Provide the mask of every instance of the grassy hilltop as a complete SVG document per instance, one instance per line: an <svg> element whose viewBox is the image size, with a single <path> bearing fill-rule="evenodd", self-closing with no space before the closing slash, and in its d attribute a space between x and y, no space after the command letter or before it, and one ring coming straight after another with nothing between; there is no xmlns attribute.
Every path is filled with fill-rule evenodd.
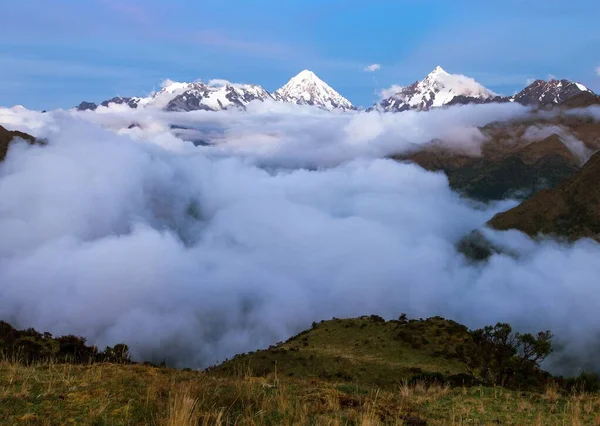
<svg viewBox="0 0 600 426"><path fill-rule="evenodd" d="M513 373L501 377L507 386L493 385L483 373L482 359L464 351L474 351L478 335L460 324L437 317L424 320L384 321L377 316L352 319L336 319L321 322L285 342L264 350L238 356L206 371L180 370L149 365L130 363L119 345L102 352L91 349L82 351L69 339L70 345L45 345L63 353L78 351L94 358L82 356L67 363L40 359L25 363L14 350L19 340L55 339L48 335L14 335L9 345L0 335L0 345L8 355L0 364L0 424L61 425L65 424L106 425L376 425L384 424L411 425L600 425L600 394L594 391L593 382L558 380L536 368L528 369L529 378ZM514 371L519 364L511 363L506 371ZM119 357L114 357L115 348L120 348Z"/></svg>

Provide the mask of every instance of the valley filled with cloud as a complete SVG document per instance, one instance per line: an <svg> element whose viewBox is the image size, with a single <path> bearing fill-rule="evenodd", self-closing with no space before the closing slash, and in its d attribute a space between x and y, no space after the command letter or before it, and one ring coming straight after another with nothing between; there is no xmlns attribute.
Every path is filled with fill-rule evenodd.
<svg viewBox="0 0 600 426"><path fill-rule="evenodd" d="M42 113L19 107L0 109L0 123L9 129L23 131L48 142L43 146L13 143L0 169L0 317L20 327L81 335L100 347L126 340L136 360L166 361L175 366L205 367L240 353L264 347L287 338L321 319L376 314L391 319L404 312L413 317L446 316L474 328L504 320L523 332L551 329L555 333L556 351L545 366L552 371L570 374L593 364L594 349L600 344L600 326L597 319L600 244L588 238L572 243L546 238L533 239L515 230L498 232L484 226L496 214L518 205L518 199L477 202L452 190L444 173L427 171L415 164L389 159L391 155L408 153L437 138L456 151L477 157L486 138L479 128L495 121L526 120L533 111L517 104L469 105L428 111L393 114L324 111L312 107L270 102L253 102L247 110L170 112L113 105L93 111L58 110ZM502 250L484 261L473 261L456 248L460 241L477 229ZM597 121L597 106L571 112ZM533 141L548 136L543 130L527 134ZM569 149L586 156L575 140Z"/></svg>

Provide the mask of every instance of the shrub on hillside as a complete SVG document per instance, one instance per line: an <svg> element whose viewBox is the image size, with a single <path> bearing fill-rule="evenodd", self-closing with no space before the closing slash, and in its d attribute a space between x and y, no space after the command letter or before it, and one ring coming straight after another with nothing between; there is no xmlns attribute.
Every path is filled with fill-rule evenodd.
<svg viewBox="0 0 600 426"><path fill-rule="evenodd" d="M378 315L370 315L369 319L373 322L385 323L386 322L384 318Z"/></svg>
<svg viewBox="0 0 600 426"><path fill-rule="evenodd" d="M131 363L128 346L124 344L119 344L112 347L107 347L103 352L99 352L96 346L87 346L85 338L73 335L68 335L54 338L50 333L41 333L31 328L24 330L18 330L7 323L0 320L0 353L3 357L12 361L28 364L35 362L51 360L57 362L80 363L105 362L118 363Z"/></svg>
<svg viewBox="0 0 600 426"><path fill-rule="evenodd" d="M570 392L583 393L587 393L600 392L600 377L597 373L587 372L582 372L578 377L563 379L562 378L558 380L560 385L566 390Z"/></svg>
<svg viewBox="0 0 600 426"><path fill-rule="evenodd" d="M552 335L550 331L540 332L535 336L529 333L525 334L513 333L510 325L505 323L498 323L494 326L489 326L469 332L473 340L461 348L462 357L473 373L477 372L484 381L491 384L506 386L535 386L548 379L546 375L539 369L539 365L552 351Z"/></svg>

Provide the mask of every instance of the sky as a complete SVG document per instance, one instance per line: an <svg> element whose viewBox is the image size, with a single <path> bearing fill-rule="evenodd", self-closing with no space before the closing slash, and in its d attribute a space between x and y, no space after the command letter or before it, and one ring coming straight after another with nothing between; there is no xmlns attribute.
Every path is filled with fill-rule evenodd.
<svg viewBox="0 0 600 426"><path fill-rule="evenodd" d="M406 85L421 79L438 64L449 72L468 75L498 93L510 95L526 85L531 79L557 77L579 81L600 92L600 28L597 24L600 2L593 0L505 0L501 2L466 0L285 0L201 0L85 0L25 0L5 2L2 7L3 22L0 31L0 106L20 105L38 109L69 108L84 100L98 102L114 96L144 96L159 88L161 82L167 78L178 81L224 79L234 82L259 84L269 91L274 91L303 69L310 69L357 106L368 106L378 100L380 91L393 85Z"/></svg>

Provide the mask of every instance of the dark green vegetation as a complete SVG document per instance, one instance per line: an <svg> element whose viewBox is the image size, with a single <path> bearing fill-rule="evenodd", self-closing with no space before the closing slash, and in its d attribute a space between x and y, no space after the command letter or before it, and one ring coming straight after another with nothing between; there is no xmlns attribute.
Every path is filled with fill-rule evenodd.
<svg viewBox="0 0 600 426"><path fill-rule="evenodd" d="M504 253L494 245L478 230L474 230L469 234L461 239L456 246L457 251L463 254L468 259L475 262L480 262L485 261L494 254ZM505 253L503 254L511 254L509 253Z"/></svg>
<svg viewBox="0 0 600 426"><path fill-rule="evenodd" d="M7 323L0 320L0 354L6 359L26 364L48 361L63 363L83 363L87 364L95 362L130 363L128 346L124 344L118 344L113 347L106 347L102 352L95 346L87 346L85 338L72 335L54 337L49 333L40 333L32 328L25 330L17 330Z"/></svg>
<svg viewBox="0 0 600 426"><path fill-rule="evenodd" d="M551 190L544 190L518 206L506 212L497 214L489 223L491 227L501 230L518 229L532 236L540 234L563 237L573 241L585 237L600 240L600 179L600 153L595 153L583 168L557 187Z"/></svg>
<svg viewBox="0 0 600 426"><path fill-rule="evenodd" d="M14 356L0 361L0 424L60 425L67 424L102 425L348 425L504 425L600 424L600 399L597 376L588 374L572 380L554 379L536 366L551 350L551 336L547 331L537 335L515 334L506 323L473 331L455 322L436 317L423 320L409 320L403 314L397 321L386 321L379 316L323 321L285 342L266 350L240 356L203 372L129 363L117 364L111 359L88 358L87 363L66 363L36 355L37 362ZM38 342L42 353L48 353L44 346L59 347L61 340L31 330L17 331L3 322L1 346L11 348L13 355L23 353L18 347L30 348L28 341ZM77 348L90 350L82 338L75 338ZM504 386L491 385L502 382Z"/></svg>
<svg viewBox="0 0 600 426"><path fill-rule="evenodd" d="M562 157L553 155L542 158L532 164L528 164L517 155L512 155L500 160L489 160L481 158L457 168L443 166L439 169L446 173L451 187L466 196L480 201L499 200L513 197L526 198L539 191L546 188L553 188L578 169L572 162L565 161Z"/></svg>
<svg viewBox="0 0 600 426"><path fill-rule="evenodd" d="M19 138L26 141L30 144L43 144L43 142L37 140L32 136L28 134L22 132L16 131L10 131L1 126L0 127L0 161L4 160L8 151L9 146L15 138Z"/></svg>

